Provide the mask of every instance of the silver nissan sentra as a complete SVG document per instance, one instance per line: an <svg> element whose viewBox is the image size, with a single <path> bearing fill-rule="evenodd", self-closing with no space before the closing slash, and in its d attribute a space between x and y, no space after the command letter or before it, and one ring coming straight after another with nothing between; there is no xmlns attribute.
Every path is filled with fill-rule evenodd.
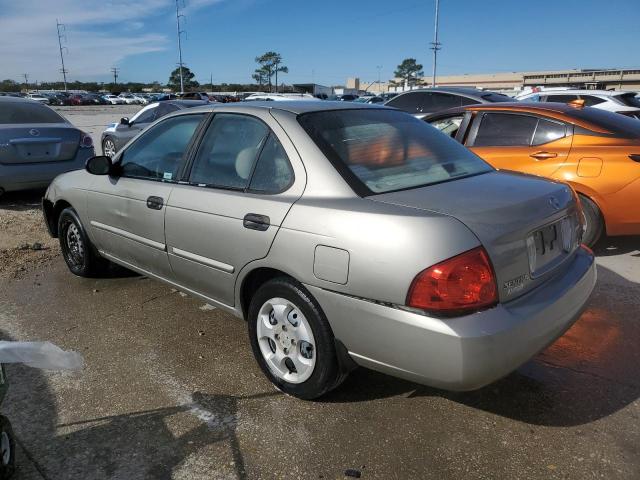
<svg viewBox="0 0 640 480"><path fill-rule="evenodd" d="M337 386L356 365L453 391L476 389L509 373L562 335L582 313L597 278L593 254L580 244L584 221L577 197L567 185L535 177L497 171L449 137L408 114L393 109L364 104L292 101L210 106L185 110L162 118L132 140L114 158L92 157L84 170L65 174L54 180L42 202L50 234L59 238L65 261L74 275L98 276L110 261L164 282L246 320L253 354L266 376L282 391L306 399L318 397Z"/></svg>

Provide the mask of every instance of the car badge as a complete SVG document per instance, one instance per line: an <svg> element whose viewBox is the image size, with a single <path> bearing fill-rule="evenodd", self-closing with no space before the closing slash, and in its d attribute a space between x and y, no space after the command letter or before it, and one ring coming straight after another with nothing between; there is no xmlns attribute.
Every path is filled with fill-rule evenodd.
<svg viewBox="0 0 640 480"><path fill-rule="evenodd" d="M30 131L29 129L29 134L36 137L40 135L40 134L39 130L35 129L31 129Z"/></svg>

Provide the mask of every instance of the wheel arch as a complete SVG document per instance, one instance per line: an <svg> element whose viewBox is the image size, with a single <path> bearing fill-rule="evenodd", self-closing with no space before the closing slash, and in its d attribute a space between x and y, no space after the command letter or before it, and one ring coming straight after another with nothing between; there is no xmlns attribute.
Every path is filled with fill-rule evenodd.
<svg viewBox="0 0 640 480"><path fill-rule="evenodd" d="M54 203L47 199L43 199L43 210L48 229L53 238L58 238L58 220L62 211L66 208L72 207L72 205L67 201L63 199L58 200Z"/></svg>
<svg viewBox="0 0 640 480"><path fill-rule="evenodd" d="M247 273L243 278L240 285L239 296L239 305L242 316L245 320L249 320L247 318L249 307L253 293L265 283L274 278L281 277L288 277L297 280L290 274L278 269L270 267L256 267Z"/></svg>

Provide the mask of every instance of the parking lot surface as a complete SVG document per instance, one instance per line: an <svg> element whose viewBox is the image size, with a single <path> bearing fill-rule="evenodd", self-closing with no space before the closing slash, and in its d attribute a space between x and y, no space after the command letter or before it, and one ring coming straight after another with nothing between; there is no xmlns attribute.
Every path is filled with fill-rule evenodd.
<svg viewBox="0 0 640 480"><path fill-rule="evenodd" d="M586 312L561 339L509 376L476 392L451 393L422 386L358 368L339 389L316 402L299 401L274 390L253 359L244 322L160 283L118 269L105 279L83 279L69 274L54 240L48 239L38 213L38 192L0 197L0 330L3 337L18 340L48 340L83 354L87 366L79 373L50 373L14 364L7 368L11 388L0 410L12 420L19 443L17 479L107 479L345 478L345 472L365 478L510 479L634 479L640 477L640 237L607 239L598 246L598 283ZM126 107L114 107L108 114L70 111L66 116L76 125L98 135L105 124L118 119Z"/></svg>

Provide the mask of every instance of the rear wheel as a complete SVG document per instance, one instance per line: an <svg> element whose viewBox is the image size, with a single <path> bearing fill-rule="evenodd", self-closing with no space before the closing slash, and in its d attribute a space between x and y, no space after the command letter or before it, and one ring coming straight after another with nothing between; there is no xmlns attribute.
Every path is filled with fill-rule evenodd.
<svg viewBox="0 0 640 480"><path fill-rule="evenodd" d="M0 415L0 480L5 480L10 478L13 474L15 470L15 444L13 431L10 423L6 417Z"/></svg>
<svg viewBox="0 0 640 480"><path fill-rule="evenodd" d="M585 196L580 195L580 200L582 205L586 223L585 230L583 237L583 243L590 247L594 246L600 238L604 229L604 221L601 213L597 205L592 200Z"/></svg>
<svg viewBox="0 0 640 480"><path fill-rule="evenodd" d="M248 316L250 341L254 355L263 372L276 387L286 393L302 399L313 399L321 396L337 386L344 378L339 369L333 333L320 307L307 290L299 283L289 277L281 277L270 280L261 286L251 300Z"/></svg>
<svg viewBox="0 0 640 480"><path fill-rule="evenodd" d="M63 210L60 215L58 221L58 232L59 240L63 256L71 272L82 277L93 277L102 275L108 267L110 262L100 256L87 235L83 227L77 214L73 208L70 207Z"/></svg>
<svg viewBox="0 0 640 480"><path fill-rule="evenodd" d="M114 155L115 157L116 152L116 148L114 140L110 137L107 137L103 140L102 145L102 150L104 155L113 158Z"/></svg>

